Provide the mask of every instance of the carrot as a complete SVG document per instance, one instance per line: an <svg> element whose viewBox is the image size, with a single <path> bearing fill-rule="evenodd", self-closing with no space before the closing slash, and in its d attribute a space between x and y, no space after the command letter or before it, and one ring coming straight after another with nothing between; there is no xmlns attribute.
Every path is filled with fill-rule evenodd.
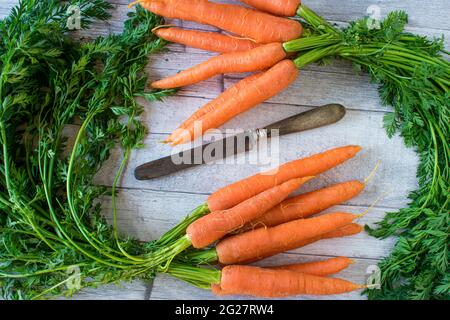
<svg viewBox="0 0 450 320"><path fill-rule="evenodd" d="M242 2L262 11L270 13L275 15L288 17L295 16L298 8L302 2L299 0L239 0Z"/></svg>
<svg viewBox="0 0 450 320"><path fill-rule="evenodd" d="M305 274L324 277L333 274L335 274L347 268L351 264L355 262L349 258L343 257L337 257L321 261L317 261L305 263L295 264L276 266L264 267L264 269L279 270L288 270ZM211 290L214 294L222 296L228 294L225 290L223 290L219 284L212 284Z"/></svg>
<svg viewBox="0 0 450 320"><path fill-rule="evenodd" d="M360 225L355 223L351 223L330 232L323 234L301 241L297 242L298 248L303 247L321 240L334 238L338 238L350 236L360 233L364 228ZM216 248L213 248L205 250L198 250L185 254L180 258L184 261L198 265L209 264L209 265L218 263L221 260L225 260L220 258L219 253ZM258 261L257 252L255 252L255 256L249 258L248 262L253 262Z"/></svg>
<svg viewBox="0 0 450 320"><path fill-rule="evenodd" d="M362 147L356 146L346 146L333 149L305 158L289 162L281 166L276 170L255 175L232 184L220 189L208 197L207 204L211 211L221 210L229 208L267 189L291 179L306 176L314 176L326 171L336 166L353 157L356 153L360 151Z"/></svg>
<svg viewBox="0 0 450 320"><path fill-rule="evenodd" d="M259 45L252 41L247 39L234 37L214 32L208 32L193 30L189 30L173 27L168 28L160 28L155 30L154 33L159 37L171 42L182 44L191 47L216 52L223 53L245 51L255 48Z"/></svg>
<svg viewBox="0 0 450 320"><path fill-rule="evenodd" d="M215 110L219 110L226 102L231 100L241 91L248 87L254 81L263 75L263 73L259 73L250 76L242 80L235 85L231 87L216 98L211 101L199 109L195 112L176 129L164 142L172 142L179 139L177 138L182 135L186 128L192 127L196 121L202 118L206 114L215 112Z"/></svg>
<svg viewBox="0 0 450 320"><path fill-rule="evenodd" d="M290 221L306 217L323 211L333 206L344 202L356 196L364 189L365 185L357 180L353 180L342 183L339 183L322 189L302 194L284 201L267 212L260 218L252 222L246 227L243 229L252 229L260 227L269 227L278 225Z"/></svg>
<svg viewBox="0 0 450 320"><path fill-rule="evenodd" d="M311 238L307 240L308 244L315 242L319 240L335 238L339 238L353 235L357 234L363 231L364 229L362 226L356 223L351 223L349 224L344 226L316 237Z"/></svg>
<svg viewBox="0 0 450 320"><path fill-rule="evenodd" d="M223 105L209 113L205 114L198 120L201 125L198 129L195 123L190 125L184 130L173 140L172 145L188 142L199 137L208 129L217 128L237 115L244 112L269 99L288 87L291 83L295 81L298 75L298 70L295 65L291 60L283 60L275 65L259 77L253 78L253 81L245 81L245 86L239 83L227 90L223 95L230 95L229 91L234 93L231 99L227 99Z"/></svg>
<svg viewBox="0 0 450 320"><path fill-rule="evenodd" d="M292 192L313 177L307 177L305 178L293 179L273 188L267 190L239 204L231 209L213 212L197 220L190 224L186 231L187 236L195 248L202 248L207 246L221 238L228 233L240 227L246 223L254 219L285 199Z"/></svg>
<svg viewBox="0 0 450 320"><path fill-rule="evenodd" d="M317 276L326 276L338 273L343 270L347 268L351 264L355 262L347 257L337 257L329 259L322 261L316 261L305 263L294 264L278 266L274 266L264 267L273 270L287 270L304 273Z"/></svg>
<svg viewBox="0 0 450 320"><path fill-rule="evenodd" d="M286 54L281 43L271 43L254 48L246 51L227 53L214 57L206 61L172 76L166 78L152 83L152 87L160 89L167 89L181 87L197 83L203 81L219 74L232 73L240 73L258 71L266 69L271 67L278 62L286 58Z"/></svg>
<svg viewBox="0 0 450 320"><path fill-rule="evenodd" d="M135 2L141 4L144 8L156 14L173 19L179 19L197 22L198 23L211 25L238 35L243 37L252 39L259 43L284 42L298 38L302 33L302 27L300 23L296 21L284 18L274 16L237 5L215 3L203 0L154 0L146 1L145 0Z"/></svg>
<svg viewBox="0 0 450 320"><path fill-rule="evenodd" d="M270 228L260 228L240 234L224 239L217 244L216 249L219 262L223 264L235 264L258 260L280 253L297 248L305 243L309 239L314 238L347 225L360 216L347 213L332 213L307 219L301 219L289 222Z"/></svg>
<svg viewBox="0 0 450 320"><path fill-rule="evenodd" d="M339 294L357 290L364 287L345 280L336 278L321 277L288 270L275 270L267 269L251 266L237 266L227 266L223 268L221 273L220 288L222 294L251 295L250 296L271 298L276 297L284 297L303 294L310 295L326 295Z"/></svg>

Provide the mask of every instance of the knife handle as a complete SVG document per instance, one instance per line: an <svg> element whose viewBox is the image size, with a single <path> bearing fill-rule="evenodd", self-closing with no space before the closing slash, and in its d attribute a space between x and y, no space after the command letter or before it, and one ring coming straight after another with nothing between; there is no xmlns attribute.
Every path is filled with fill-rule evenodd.
<svg viewBox="0 0 450 320"><path fill-rule="evenodd" d="M272 129L279 129L279 136L283 135L317 128L335 123L344 117L346 113L345 107L339 104L328 104L299 114L282 120L272 124L264 128L269 136Z"/></svg>

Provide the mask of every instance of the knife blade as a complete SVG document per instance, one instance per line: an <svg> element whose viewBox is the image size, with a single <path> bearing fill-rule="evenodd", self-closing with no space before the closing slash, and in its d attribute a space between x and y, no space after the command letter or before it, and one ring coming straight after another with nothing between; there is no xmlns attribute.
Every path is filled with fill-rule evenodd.
<svg viewBox="0 0 450 320"><path fill-rule="evenodd" d="M203 164L211 163L219 159L249 151L257 142L262 137L270 138L273 129L278 129L279 136L308 130L328 125L335 123L344 117L346 112L345 107L339 104L328 104L290 117L269 125L263 128L257 129L247 130L239 134L199 146L189 150L182 151L177 154L172 155L148 162L136 168L134 174L136 179L141 180L148 180L168 175L183 170ZM212 151L209 159L204 157L208 150ZM218 150L222 152L214 152Z"/></svg>

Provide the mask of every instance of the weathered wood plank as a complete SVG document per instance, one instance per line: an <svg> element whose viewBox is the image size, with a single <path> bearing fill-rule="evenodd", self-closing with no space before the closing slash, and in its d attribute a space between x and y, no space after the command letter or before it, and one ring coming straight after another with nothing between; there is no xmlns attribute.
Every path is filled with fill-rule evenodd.
<svg viewBox="0 0 450 320"><path fill-rule="evenodd" d="M180 280L171 277L167 275L158 275L154 281L151 299L157 300L176 299L215 300L223 300L224 298L215 296L210 291L188 286ZM356 262L335 276L358 283L366 283L368 278L366 272L369 266L376 265L377 260L354 259ZM292 300L302 299L307 300L311 299L318 300L326 300L330 299L337 300L362 300L367 298L361 295L360 291L340 295L324 296L301 296L286 298ZM264 264L260 263L257 265L275 265L325 259L330 257L318 256L313 257L307 256L298 256L296 260L292 260L289 253L278 256L277 260L265 261ZM225 298L238 300L243 299L252 299L252 298L241 296L231 296Z"/></svg>
<svg viewBox="0 0 450 320"><path fill-rule="evenodd" d="M183 193L125 189L120 191L117 201L119 231L124 234L131 235L143 241L149 241L157 238L180 221L193 209L206 200L204 195L187 194ZM351 257L361 257L375 259L388 253L392 245L393 239L381 241L369 236L364 232L354 236L340 239L324 240L297 250L293 250L292 253L314 255L341 255ZM381 208L373 208L367 215L358 220L359 224L374 226L376 222L380 221L384 215L385 209ZM325 213L341 211L355 213L360 213L368 209L364 206L355 206L343 205L328 209ZM104 197L103 202L103 211L108 220L112 222L112 205L110 197Z"/></svg>
<svg viewBox="0 0 450 320"><path fill-rule="evenodd" d="M156 278L153 284L147 284L141 281L134 281L130 283L123 283L119 285L106 285L95 289L91 288L84 289L80 292L71 297L62 297L58 299L89 300L109 300L113 299L128 300L141 300L149 298L153 300L181 299L190 300L222 300L222 298L214 296L211 292L193 287L168 275L159 274ZM349 268L334 276L358 283L365 283L368 278L367 272L369 267L376 265L378 260L362 259L352 259L356 262L348 267ZM295 263L299 263L326 259L332 257L323 255L321 256L297 255L293 257L288 252L255 264L261 266L268 266ZM358 291L342 295L318 297L302 296L288 298L292 300L301 299L315 299L362 300L366 298ZM226 299L249 299L249 297L237 296L231 296Z"/></svg>
<svg viewBox="0 0 450 320"><path fill-rule="evenodd" d="M81 291L70 297L61 297L56 300L141 300L148 299L150 295L147 288L152 285L147 284L142 281L133 281L131 282L121 283L117 285L113 284L101 286L97 288L86 288L81 290Z"/></svg>
<svg viewBox="0 0 450 320"><path fill-rule="evenodd" d="M330 103L340 103L351 109L374 111L387 111L389 109L381 105L376 85L369 83L369 78L367 74L355 75L348 75L330 72L321 72L306 70L301 71L298 79L288 88L268 101L274 103L314 106ZM225 77L225 88L228 88L236 83L238 80L227 77Z"/></svg>
<svg viewBox="0 0 450 320"><path fill-rule="evenodd" d="M187 212L205 199L200 195L196 195L138 190L120 190L117 203L119 215L118 222L120 232L137 237L142 240L150 240L156 238L183 218ZM356 263L338 275L343 278L360 283L365 282L367 266L376 264L378 258L386 255L392 246L394 239L380 241L367 235L364 231L358 235L339 239L325 240L282 254L268 258L256 264L262 266L278 265L303 262L322 259L333 256L360 257L355 259ZM140 281L135 281L117 286L113 285L103 286L96 289L84 289L70 299L141 299L145 297L148 285ZM208 292L192 288L181 282L166 276L158 276L153 285L151 299L188 299L187 292L196 293L189 298L200 299L211 299L215 297ZM384 210L374 208L367 216L360 219L359 223L372 225L384 215ZM325 212L340 211L357 213L368 209L363 207L337 206ZM103 200L105 217L111 221L111 200L108 196ZM358 299L363 298L357 292L342 296L327 298Z"/></svg>
<svg viewBox="0 0 450 320"><path fill-rule="evenodd" d="M384 111L389 110L381 105L376 85L369 83L369 76L365 74L356 75L349 64L345 62L336 62L336 65L331 68L315 65L302 70L298 79L285 91L268 101L269 102L298 105L315 106L326 103L333 102L345 103L349 109ZM186 59L186 53L172 52L168 54L160 54L153 56L149 65L146 69L150 76L150 80L155 80L179 72L211 57L211 55L196 53L189 54L190 59ZM188 86L179 91L177 95L188 96L198 96L214 98L222 91L221 77L219 76L198 84ZM224 89L228 88L244 77L244 74L226 74L224 78ZM205 86L210 89L204 91Z"/></svg>
<svg viewBox="0 0 450 320"><path fill-rule="evenodd" d="M383 113L370 113L350 110L342 121L334 125L293 135L280 137L280 150L284 151L279 155L280 163L285 162L341 145L356 144L363 146L363 150L357 157L338 167L322 175L317 179L309 183L305 190L348 179L364 179L373 169L377 161L381 160L381 166L365 192L350 204L368 206L381 196L383 196L378 205L389 207L400 207L407 203L406 194L416 187L415 173L418 159L413 151L405 148L400 137L388 140L382 125ZM211 193L223 186L260 171L263 168L249 164L225 164L209 165L186 170L170 176L147 181L137 181L133 175L134 168L143 163L170 154L171 148L160 143L166 136L157 134L151 134L145 139L146 147L133 153L121 183L123 187L128 188L177 191L182 192L206 194ZM176 127L172 123L179 123L179 117L182 112L191 113L197 103L188 97L167 98L166 102L152 104L143 119L155 133ZM306 109L299 107L266 104L239 117L227 124L227 128L246 128L250 126L263 125ZM115 151L98 176L97 182L104 185L111 185L113 178L110 173L116 171L121 154ZM164 109L165 113L154 110ZM399 154L402 154L400 162Z"/></svg>

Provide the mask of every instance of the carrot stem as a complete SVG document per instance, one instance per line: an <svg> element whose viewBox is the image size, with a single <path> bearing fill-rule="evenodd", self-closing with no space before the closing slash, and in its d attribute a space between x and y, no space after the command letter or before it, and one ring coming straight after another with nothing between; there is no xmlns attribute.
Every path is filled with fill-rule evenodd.
<svg viewBox="0 0 450 320"><path fill-rule="evenodd" d="M178 257L181 261L196 265L209 265L216 264L219 259L218 256L217 252L215 248L211 248L213 249L201 250L197 250L184 253L183 253L177 257L178 260Z"/></svg>
<svg viewBox="0 0 450 320"><path fill-rule="evenodd" d="M210 289L212 284L219 284L221 277L221 271L212 268L198 267L177 263L172 263L169 267L166 272L171 275L196 287L203 289Z"/></svg>
<svg viewBox="0 0 450 320"><path fill-rule="evenodd" d="M293 40L284 43L283 46L286 52L297 52L305 50L314 49L314 48L328 46L339 43L341 39L333 34L322 34L324 35L306 37Z"/></svg>
<svg viewBox="0 0 450 320"><path fill-rule="evenodd" d="M297 11L297 15L307 21L315 30L319 30L318 32L322 34L327 33L333 33L337 34L339 32L332 25L319 16L314 12L306 6L302 4L298 9Z"/></svg>
<svg viewBox="0 0 450 320"><path fill-rule="evenodd" d="M338 54L340 49L342 49L342 45L340 43L333 45L322 48L320 48L314 49L305 53L304 54L300 53L299 57L294 60L295 65L300 69L304 67L305 66L318 61L324 58L325 57L334 55Z"/></svg>
<svg viewBox="0 0 450 320"><path fill-rule="evenodd" d="M176 226L164 234L160 239L156 241L155 245L164 246L178 239L184 235L188 226L193 222L204 216L210 212L208 205L205 203L195 209L187 216Z"/></svg>

